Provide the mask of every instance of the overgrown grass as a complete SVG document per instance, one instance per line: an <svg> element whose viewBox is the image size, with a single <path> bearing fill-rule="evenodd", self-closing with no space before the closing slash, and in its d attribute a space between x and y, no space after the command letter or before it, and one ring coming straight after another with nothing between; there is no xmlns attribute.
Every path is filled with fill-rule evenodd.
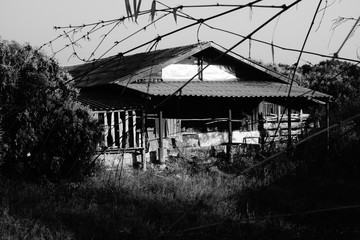
<svg viewBox="0 0 360 240"><path fill-rule="evenodd" d="M178 158L169 160L165 171L150 166L147 172L135 170L104 171L80 184L66 183L55 185L50 183L34 184L2 180L0 214L1 239L316 239L326 235L323 230L317 230L316 225L309 224L309 219L302 218L303 222L291 217L276 215L285 212L291 212L301 205L301 210L311 207L314 202L308 194L302 187L303 180L296 181L292 174L286 176L287 185L270 175L281 174L293 168L293 164L276 164L253 175L236 177L233 172L224 173L224 163L219 164L216 159L201 159L197 158L187 159ZM327 236L342 236L331 231ZM318 196L318 207L324 201ZM231 166L236 167L239 163L235 161ZM351 232L357 236L355 230L351 228ZM319 187L316 191L327 189Z"/></svg>
<svg viewBox="0 0 360 240"><path fill-rule="evenodd" d="M18 218L11 216L4 210L0 215L0 228L1 232L0 235L0 239L61 239L73 239L73 234L69 231L64 230L59 227L55 228L55 229L44 224L39 221L32 219L33 220L28 219Z"/></svg>

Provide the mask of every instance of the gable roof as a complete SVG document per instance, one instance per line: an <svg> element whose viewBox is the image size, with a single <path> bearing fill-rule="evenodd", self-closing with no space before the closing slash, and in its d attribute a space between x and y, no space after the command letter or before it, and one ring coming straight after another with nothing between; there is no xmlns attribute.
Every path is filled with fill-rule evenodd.
<svg viewBox="0 0 360 240"><path fill-rule="evenodd" d="M177 92L181 92L182 96L230 97L237 98L246 97L269 98L300 97L306 99L330 99L329 95L298 86L294 83L291 88L291 92L289 94L289 79L277 73L272 72L264 67L252 63L220 48L210 42L196 44L124 56L120 54L90 63L68 67L67 69L74 78L77 87L81 88L101 86L107 86L115 84L118 86L128 88L143 95L152 96L170 96ZM184 87L184 81L170 81L142 82L137 80L158 72L164 68L172 64L178 63L191 57L200 58L204 59L211 64L220 64L228 66L235 72L236 80L232 81L202 81L192 80Z"/></svg>
<svg viewBox="0 0 360 240"><path fill-rule="evenodd" d="M110 83L119 83L132 78L136 79L141 78L160 71L162 68L181 61L192 56L209 58L211 64L222 63L234 67L237 77L243 79L258 79L272 81L288 82L288 79L279 74L270 71L263 67L246 62L242 59L227 53L210 42L196 44L147 52L124 56L120 54L99 60L94 62L66 67L66 69L75 79L76 87L85 87L109 84Z"/></svg>
<svg viewBox="0 0 360 240"><path fill-rule="evenodd" d="M210 47L210 44L199 44L194 45L190 45L147 52L124 56L120 54L99 60L92 63L88 63L84 64L67 67L67 69L72 76L76 78L75 81L77 87L85 87L108 84L116 82L120 82L133 77L140 77L148 75L152 72L154 73L161 70L164 67L180 61L199 52L205 48Z"/></svg>

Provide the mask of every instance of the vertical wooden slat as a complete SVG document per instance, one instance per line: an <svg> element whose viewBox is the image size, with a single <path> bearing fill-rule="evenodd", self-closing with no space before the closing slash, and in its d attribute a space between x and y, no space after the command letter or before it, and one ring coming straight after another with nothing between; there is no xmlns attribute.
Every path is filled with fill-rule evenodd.
<svg viewBox="0 0 360 240"><path fill-rule="evenodd" d="M115 130L114 143L116 147L120 147L120 134L121 136L119 125L119 114L121 114L117 111L115 111L114 114L114 128Z"/></svg>
<svg viewBox="0 0 360 240"><path fill-rule="evenodd" d="M112 134L112 116L111 118L112 112L108 112L104 115L106 116L106 121L105 119L107 126L107 138L106 136L107 145L108 147L112 147L113 145L114 140Z"/></svg>
<svg viewBox="0 0 360 240"><path fill-rule="evenodd" d="M228 157L229 162L232 162L233 158L232 157L231 151L232 147L232 111L233 110L229 109L228 114L228 144L227 149L228 147L227 151Z"/></svg>
<svg viewBox="0 0 360 240"><path fill-rule="evenodd" d="M110 132L112 141L111 146L111 147L115 147L115 126L114 111L111 111L110 114Z"/></svg>
<svg viewBox="0 0 360 240"><path fill-rule="evenodd" d="M159 113L159 160L161 165L165 164L164 148L163 145L163 114L161 110Z"/></svg>
<svg viewBox="0 0 360 240"><path fill-rule="evenodd" d="M108 136L108 132L109 128L108 127L107 114L108 113L104 112L104 134L105 132L104 136L105 140L104 138L104 144L107 148L108 144L107 138Z"/></svg>
<svg viewBox="0 0 360 240"><path fill-rule="evenodd" d="M121 145L123 133L122 134L123 128L123 124L121 118L121 111L119 111L118 114L118 122L119 126L118 124L119 132L119 148L121 148Z"/></svg>
<svg viewBox="0 0 360 240"><path fill-rule="evenodd" d="M129 147L129 136L128 138L129 134L129 116L128 111L125 111L125 115L124 119L125 117L124 121L125 119L124 128L124 144L125 142L124 146L125 144L124 148Z"/></svg>
<svg viewBox="0 0 360 240"><path fill-rule="evenodd" d="M137 142L136 139L136 113L135 111L131 111L132 113L132 127L131 125L132 133L132 139L133 147L137 147L136 142Z"/></svg>
<svg viewBox="0 0 360 240"><path fill-rule="evenodd" d="M135 127L134 116L134 112L131 110L129 110L128 113L128 139L129 147L135 147L136 133L137 132L134 132ZM136 122L136 119L135 120Z"/></svg>
<svg viewBox="0 0 360 240"><path fill-rule="evenodd" d="M281 127L280 127L282 115L282 110L280 105L278 105L278 110L277 108L278 114L277 112L278 118L278 125L277 134L279 141L281 137Z"/></svg>
<svg viewBox="0 0 360 240"><path fill-rule="evenodd" d="M142 111L142 116L141 133L141 143L142 151L141 156L143 165L143 169L145 172L147 167L146 165L145 148L145 135L146 127L145 129L146 121L146 116L145 111Z"/></svg>
<svg viewBox="0 0 360 240"><path fill-rule="evenodd" d="M303 113L302 108L299 113L299 120L300 130L300 134L303 135L304 134L303 121Z"/></svg>
<svg viewBox="0 0 360 240"><path fill-rule="evenodd" d="M124 111L120 111L119 116L119 124L120 140L120 147L123 148L125 147L126 140L125 127L125 113Z"/></svg>

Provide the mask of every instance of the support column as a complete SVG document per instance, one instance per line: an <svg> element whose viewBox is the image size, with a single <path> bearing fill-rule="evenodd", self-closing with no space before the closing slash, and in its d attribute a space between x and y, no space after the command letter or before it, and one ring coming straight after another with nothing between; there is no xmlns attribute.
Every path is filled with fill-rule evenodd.
<svg viewBox="0 0 360 240"><path fill-rule="evenodd" d="M278 116L277 121L278 119L277 124L278 124L277 127L276 132L277 130L277 134L274 136L275 138L278 137L278 141L280 142L281 136L281 122L283 114L282 110L280 105L278 105L278 112L277 116L278 114L277 118Z"/></svg>
<svg viewBox="0 0 360 240"><path fill-rule="evenodd" d="M114 115L115 115L114 111L111 111L110 114L110 131L109 131L111 135L112 143L110 147L115 147L115 120Z"/></svg>
<svg viewBox="0 0 360 240"><path fill-rule="evenodd" d="M126 115L126 111L121 111L120 114L120 121L119 119L120 123L119 130L121 134L120 140L121 138L120 145L123 150L126 146Z"/></svg>
<svg viewBox="0 0 360 240"><path fill-rule="evenodd" d="M326 130L327 128L326 133L327 150L327 160L331 159L330 158L330 129L329 131L330 123L330 115L329 117L330 111L330 104L328 101L326 104Z"/></svg>
<svg viewBox="0 0 360 240"><path fill-rule="evenodd" d="M300 129L300 133L302 137L304 133L303 122L303 111L301 108L299 115Z"/></svg>
<svg viewBox="0 0 360 240"><path fill-rule="evenodd" d="M146 146L145 137L146 126L145 128L146 120L146 116L145 111L142 111L142 116L141 133L141 148L142 146L141 158L143 165L143 169L145 172L147 167L146 164L145 150Z"/></svg>
<svg viewBox="0 0 360 240"><path fill-rule="evenodd" d="M104 140L104 144L107 148L108 146L108 136L109 132L108 123L107 116L107 112L104 112L104 133L105 131Z"/></svg>
<svg viewBox="0 0 360 240"><path fill-rule="evenodd" d="M125 119L124 128L124 137L123 135L124 141L124 148L126 148L130 147L129 144L129 115L127 109L125 112L125 117L124 121Z"/></svg>
<svg viewBox="0 0 360 240"><path fill-rule="evenodd" d="M132 132L132 137L133 147L137 147L136 140L136 124L137 126L136 121L136 112L134 111L132 111L132 124L131 128Z"/></svg>
<svg viewBox="0 0 360 240"><path fill-rule="evenodd" d="M163 114L161 110L159 113L159 152L159 161L161 165L165 164L164 148L163 143Z"/></svg>
<svg viewBox="0 0 360 240"><path fill-rule="evenodd" d="M121 113L123 112L119 111L118 114L118 127L119 131L118 129L119 133L119 148L122 148L123 136L123 122L121 117Z"/></svg>
<svg viewBox="0 0 360 240"><path fill-rule="evenodd" d="M233 131L232 126L232 111L233 110L229 109L228 114L228 138L227 153L229 162L233 162L232 153L231 154L232 146L232 129Z"/></svg>

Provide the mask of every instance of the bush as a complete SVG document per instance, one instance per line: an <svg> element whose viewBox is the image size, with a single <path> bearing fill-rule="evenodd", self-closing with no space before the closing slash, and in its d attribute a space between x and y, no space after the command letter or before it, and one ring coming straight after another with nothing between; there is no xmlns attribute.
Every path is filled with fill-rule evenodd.
<svg viewBox="0 0 360 240"><path fill-rule="evenodd" d="M329 113L330 125L342 123L338 127L330 131L330 138L329 153L326 147L326 134L311 140L303 148L305 152L310 153L310 158L315 165L315 169L322 169L322 174L327 172L331 175L341 173L343 177L356 176L360 165L358 160L358 156L360 144L360 117L358 116L360 107L360 69L357 65L346 62L335 60L327 60L314 65L305 65L301 67L302 73L304 78L303 83L309 88L326 93L332 96ZM319 121L321 126L326 126L327 118L325 108L320 111L312 109L307 110L313 116L314 120ZM351 117L353 121L345 121Z"/></svg>
<svg viewBox="0 0 360 240"><path fill-rule="evenodd" d="M3 132L1 128L1 125L0 128L0 167L3 162L3 153L4 149L3 136ZM0 118L1 120L1 116Z"/></svg>
<svg viewBox="0 0 360 240"><path fill-rule="evenodd" d="M0 124L3 129L4 152L3 163L0 169L2 173L10 177L33 179L38 180L44 178L53 181L64 179L80 180L93 172L92 156L100 137L100 126L92 119L88 109L76 102L78 91L72 86L70 76L62 70L54 59L49 58L29 45L21 45L15 42L9 42L0 39L0 65L1 97L2 105L0 109L0 114L4 116Z"/></svg>

